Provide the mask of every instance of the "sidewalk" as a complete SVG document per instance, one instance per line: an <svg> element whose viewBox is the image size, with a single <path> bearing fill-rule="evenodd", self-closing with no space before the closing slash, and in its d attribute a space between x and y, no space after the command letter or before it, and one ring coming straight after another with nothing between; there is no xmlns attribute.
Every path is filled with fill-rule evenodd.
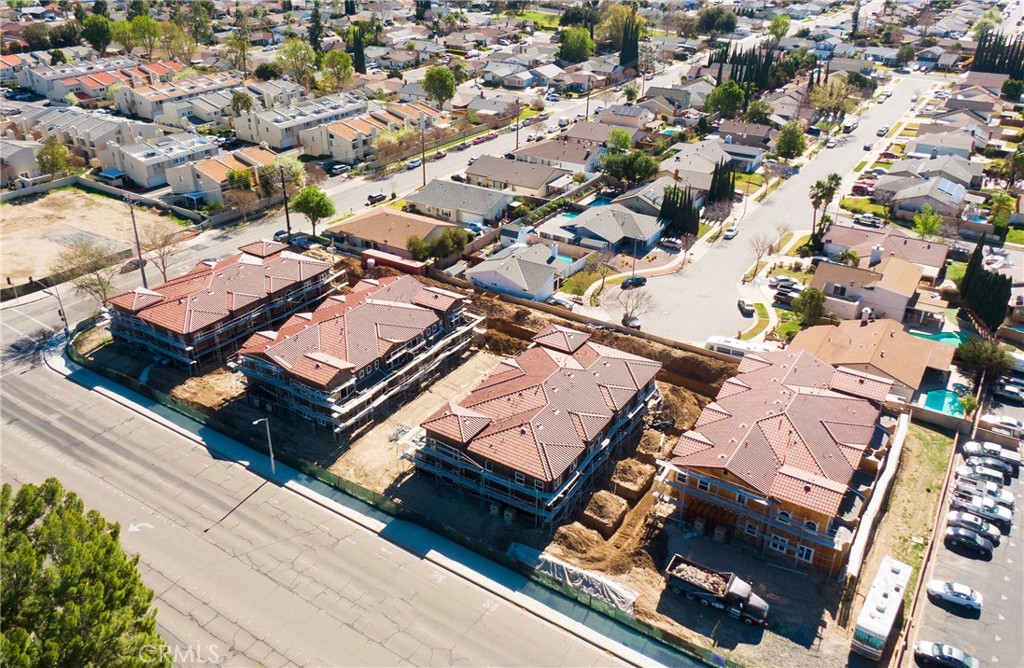
<svg viewBox="0 0 1024 668"><path fill-rule="evenodd" d="M641 666L680 665L680 654L641 634L625 629L612 620L531 581L527 578L418 525L392 517L278 461L272 473L269 457L198 424L172 410L68 360L61 351L60 355L44 360L50 369L68 379L207 449L212 453L243 465L257 475L272 481L398 546L466 580L630 665Z"/></svg>

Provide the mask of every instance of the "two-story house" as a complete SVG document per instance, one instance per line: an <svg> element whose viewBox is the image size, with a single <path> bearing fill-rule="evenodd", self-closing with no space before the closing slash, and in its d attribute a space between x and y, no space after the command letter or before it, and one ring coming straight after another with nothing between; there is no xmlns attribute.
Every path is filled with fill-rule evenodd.
<svg viewBox="0 0 1024 668"><path fill-rule="evenodd" d="M842 320L863 319L867 317L890 318L900 321L942 323L947 305L931 287L919 285L923 273L919 266L890 254L871 268L861 268L822 262L811 281L811 287L819 290L825 294L825 311L834 313Z"/></svg>

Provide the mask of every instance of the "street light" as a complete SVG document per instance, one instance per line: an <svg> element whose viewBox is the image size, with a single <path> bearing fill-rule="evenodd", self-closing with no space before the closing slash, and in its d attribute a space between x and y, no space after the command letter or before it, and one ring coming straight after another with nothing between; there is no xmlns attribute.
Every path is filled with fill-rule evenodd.
<svg viewBox="0 0 1024 668"><path fill-rule="evenodd" d="M58 285L55 282L53 285L54 293L49 292L46 285L40 281L36 280L38 281L34 281L43 287L42 292L48 295L55 297L58 303L59 311L58 311L63 323L64 329L66 336L70 336L70 332L68 323L61 297L59 293Z"/></svg>
<svg viewBox="0 0 1024 668"><path fill-rule="evenodd" d="M266 430L266 434L272 474L276 474L274 454L273 450L268 418L260 418L252 422L253 425L257 425L261 422L264 423Z"/></svg>

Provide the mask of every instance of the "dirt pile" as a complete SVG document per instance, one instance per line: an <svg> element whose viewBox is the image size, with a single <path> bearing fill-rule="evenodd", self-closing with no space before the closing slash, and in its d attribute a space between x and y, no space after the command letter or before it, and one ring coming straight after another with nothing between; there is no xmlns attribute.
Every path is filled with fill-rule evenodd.
<svg viewBox="0 0 1024 668"><path fill-rule="evenodd" d="M553 536L552 544L558 546L565 553L580 555L596 550L604 546L604 540L598 532L584 526L578 522L561 526Z"/></svg>
<svg viewBox="0 0 1024 668"><path fill-rule="evenodd" d="M653 465L660 459L664 459L669 456L676 441L674 437L668 436L652 429L649 429L644 432L635 454L636 459L643 463Z"/></svg>
<svg viewBox="0 0 1024 668"><path fill-rule="evenodd" d="M581 520L583 524L595 530L606 538L610 538L620 526L628 510L628 504L624 499L606 490L601 490L594 494L583 513Z"/></svg>
<svg viewBox="0 0 1024 668"><path fill-rule="evenodd" d="M484 338L483 347L493 353L504 356L513 356L517 355L526 349L528 343L522 339L516 338L492 329L488 329Z"/></svg>
<svg viewBox="0 0 1024 668"><path fill-rule="evenodd" d="M190 377L172 389L169 394L176 400L192 407L217 409L241 396L245 391L244 376L240 373L230 371L224 368L218 368L202 376Z"/></svg>
<svg viewBox="0 0 1024 668"><path fill-rule="evenodd" d="M727 583L725 579L716 573L708 571L686 564L680 563L672 570L673 575L687 582L694 584L714 593L721 595L725 593Z"/></svg>
<svg viewBox="0 0 1024 668"><path fill-rule="evenodd" d="M672 421L672 425L666 429L667 433L677 436L690 429L699 417L702 407L702 397L682 387L664 382L656 381L663 398L662 408L659 417L667 418Z"/></svg>
<svg viewBox="0 0 1024 668"><path fill-rule="evenodd" d="M655 466L641 462L636 459L631 458L619 461L616 465L611 479L612 487L615 493L631 502L636 500L650 488L655 472Z"/></svg>

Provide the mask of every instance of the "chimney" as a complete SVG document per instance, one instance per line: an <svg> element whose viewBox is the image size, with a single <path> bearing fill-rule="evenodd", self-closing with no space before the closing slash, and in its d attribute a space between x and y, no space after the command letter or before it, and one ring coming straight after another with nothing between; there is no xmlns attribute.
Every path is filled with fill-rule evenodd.
<svg viewBox="0 0 1024 668"><path fill-rule="evenodd" d="M869 264L874 265L881 261L882 257L883 249L881 245L876 245L871 248L871 251Z"/></svg>
<svg viewBox="0 0 1024 668"><path fill-rule="evenodd" d="M860 320L861 326L865 326L868 324L871 313L871 309L868 307L864 307L861 312L861 318Z"/></svg>
<svg viewBox="0 0 1024 668"><path fill-rule="evenodd" d="M678 182L680 180L679 175L679 171L680 170L676 169L674 171L674 180Z"/></svg>
<svg viewBox="0 0 1024 668"><path fill-rule="evenodd" d="M550 256L552 261L556 260L558 256L558 246L555 242L551 246L551 256Z"/></svg>

